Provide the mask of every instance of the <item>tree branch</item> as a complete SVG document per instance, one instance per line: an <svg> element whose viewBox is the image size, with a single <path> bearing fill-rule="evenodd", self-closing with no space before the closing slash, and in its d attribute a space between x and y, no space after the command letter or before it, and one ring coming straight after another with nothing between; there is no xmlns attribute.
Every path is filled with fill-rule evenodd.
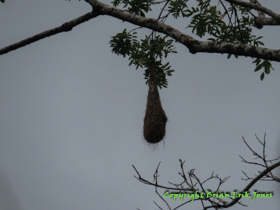
<svg viewBox="0 0 280 210"><path fill-rule="evenodd" d="M28 38L1 49L0 50L0 55L4 54L17 49L25 46L32 43L50 36L63 32L71 31L73 27L74 27L82 23L98 16L99 15L98 11L93 10L93 11L74 19L61 25L61 26L45 31Z"/></svg>
<svg viewBox="0 0 280 210"><path fill-rule="evenodd" d="M239 44L235 44L223 42L204 41L200 41L195 39L191 36L183 33L175 28L170 26L153 18L148 18L139 16L117 8L105 4L96 0L86 0L93 8L97 10L102 14L108 15L129 22L133 24L151 29L165 34L186 46L190 52L194 54L198 52L235 54L235 55L246 56L265 59L273 61L280 61L280 50L258 47L250 45Z"/></svg>
<svg viewBox="0 0 280 210"><path fill-rule="evenodd" d="M138 177L135 176L135 178L144 183L150 185L155 186L156 192L160 197L160 198L166 202L159 194L157 190L158 187L168 190L175 190L170 194L175 194L194 193L198 192L205 193L205 195L208 195L204 187L207 182L212 179L218 179L219 182L217 188L213 193L214 194L220 192L221 185L225 183L229 178L228 176L222 179L218 175L214 175L214 171L208 179L201 181L195 174L193 169L188 172L189 180L187 178L184 167L185 162L180 159L181 171L179 174L182 178L183 182L179 184L175 184L168 182L176 187L174 188L168 187L166 186L158 185L158 173L159 163L154 175L154 183L148 181L140 176L140 173L136 169L134 165L132 166L138 175ZM254 178L250 178L243 170L242 172L247 178L251 182L240 192L248 192L253 185L257 182L262 180L265 181L273 181L280 182L279 178L272 174L272 170L280 166L280 162L272 163L273 162L280 159L280 157L272 160L267 160L265 151L266 145L266 135L265 133L263 143L256 135L257 141L261 144L263 148L263 152L262 156L253 150L246 141L243 136L243 141L253 154L255 156L263 161L265 165L246 161L243 157L243 162L251 164L256 164L266 168L264 171L258 171L259 175ZM201 201L204 210L212 208L216 209L227 208L231 207L237 203L244 206L246 206L240 202L243 196L238 196L235 198L229 198L232 200L229 202L217 196L209 197L211 198L206 197L200 198L193 197L185 202L177 206L174 210L179 208L188 203L194 201ZM207 200L211 204L208 206L204 205ZM189 188L183 187L186 183ZM268 163L271 163L272 165L268 167ZM196 190L196 185L199 185L197 189ZM175 202L176 197L173 197Z"/></svg>
<svg viewBox="0 0 280 210"><path fill-rule="evenodd" d="M148 28L162 33L167 35L172 38L184 45L188 48L190 52L194 54L198 52L214 53L218 53L223 54L223 53L232 54L243 56L247 56L269 60L274 61L280 61L280 49L271 49L253 46L251 45L235 44L223 42L205 41L200 41L195 39L191 36L183 33L175 28L171 27L171 26L152 18L148 18L135 15L123 10L107 5L96 0L84 0L92 6L93 11L68 22L65 23L59 27L51 29L28 38L4 48L0 49L0 55L4 54L39 40L58 33L66 31L70 31L75 26L95 17L99 15L108 15L131 23L139 26ZM248 6L256 9L260 9L260 11L263 11L274 16L278 14L268 11L266 8L258 6L252 3L249 3L238 0L227 0L227 1L244 6Z"/></svg>
<svg viewBox="0 0 280 210"><path fill-rule="evenodd" d="M255 135L259 143L262 145L263 149L263 154L261 155L252 149L246 141L244 137L242 137L244 142L253 154L253 156L256 156L255 160L256 159L261 159L263 163L254 162L250 162L246 160L241 156L239 155L244 163L258 165L267 169L268 167L269 169L268 163L272 164L274 162L279 160L280 158L280 156L277 158L269 160L266 159L266 138L266 134L265 132L263 142L259 139L257 135ZM264 178L263 178L259 180L266 181L273 181L280 182L280 179L276 176L270 171ZM253 178L251 178L243 171L242 170L243 174L248 178L245 179L241 178L244 180L253 180ZM260 171L259 173L261 173Z"/></svg>
<svg viewBox="0 0 280 210"><path fill-rule="evenodd" d="M254 9L258 11L260 11L270 16L275 19L279 24L280 22L280 14L278 14L265 7L264 7L260 4L259 4L257 0L249 0L253 3L243 1L241 0L225 0L225 1L238 5L245 7L248 7Z"/></svg>
<svg viewBox="0 0 280 210"><path fill-rule="evenodd" d="M274 164L269 167L263 171L248 184L243 190L245 192L249 190L252 186L264 176L271 171L277 167L280 166L280 162L278 162ZM231 202L227 205L226 206L222 206L222 207L227 208L234 205L236 203L242 198L240 197L235 198L232 202Z"/></svg>

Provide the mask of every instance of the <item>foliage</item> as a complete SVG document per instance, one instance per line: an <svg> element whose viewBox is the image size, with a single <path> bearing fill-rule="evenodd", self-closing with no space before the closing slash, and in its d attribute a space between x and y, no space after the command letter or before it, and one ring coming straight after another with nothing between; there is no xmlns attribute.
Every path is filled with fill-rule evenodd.
<svg viewBox="0 0 280 210"><path fill-rule="evenodd" d="M271 67L274 71L274 69L271 64L268 60L263 60L265 61L261 62L262 60L258 58L254 60L253 63L256 63L256 67L257 66L254 71L256 71L254 72L261 70L259 69L264 68L264 72L262 73L260 77L262 81L264 78L265 74L270 74L270 71Z"/></svg>
<svg viewBox="0 0 280 210"><path fill-rule="evenodd" d="M115 0L112 2L115 7L120 5L121 4L125 5L122 7L124 8L128 8L125 10L133 14L139 15L145 17L145 13L148 13L146 12L151 11L152 0Z"/></svg>
<svg viewBox="0 0 280 210"><path fill-rule="evenodd" d="M181 16L183 16L184 17L188 7L186 3L189 0L172 0L169 2L168 9L171 15L176 19Z"/></svg>
<svg viewBox="0 0 280 210"><path fill-rule="evenodd" d="M250 8L240 6L231 4L229 5L225 5L222 0L218 1L218 5L213 5L214 3L209 0L197 0L197 6L189 8L187 4L189 0L166 0L157 2L150 0L115 0L112 2L115 7L121 6L129 12L138 15L145 17L148 12L152 10L150 6L157 4L164 4L164 5L157 20L165 21L170 15L176 19L180 17L185 19L189 19L190 23L187 27L192 29L192 33L201 38L207 36L210 41L249 45L256 46L265 45L261 40L263 37L252 34L252 28L255 27L255 18L252 14ZM130 34L125 29L122 33L118 33L110 42L113 48L112 51L118 55L129 56L130 61L129 65L134 64L136 67L147 68L147 57L149 49L148 39L146 40L137 41L136 33ZM159 87L166 87L167 85L166 75L171 76L171 72L169 63L163 64L161 62L162 56L159 56L158 65L158 83ZM265 74L269 74L272 67L270 60L257 59L252 63L256 63L256 72L264 67L264 71L261 75L261 80L263 80ZM169 52L174 52L174 48L170 39L162 38L157 37L159 42L158 47L159 51L165 52L165 58ZM146 68L144 75L145 75L145 79L148 79L149 74ZM221 7L224 12L225 13L221 14ZM234 56L238 59L238 54ZM230 58L231 54L227 56ZM227 19L226 23L224 19Z"/></svg>
<svg viewBox="0 0 280 210"><path fill-rule="evenodd" d="M112 48L112 52L118 55L122 55L124 57L128 56L130 61L129 65L135 64L137 70L140 67L145 69L144 75L148 84L149 80L149 76L150 60L151 51L152 49L156 67L156 76L157 84L160 88L167 87L168 82L167 81L166 76L172 76L172 72L175 72L171 69L169 62L165 63L162 63L162 59L167 57L169 53L176 53L172 44L173 40L165 38L168 36L162 37L158 35L153 38L153 44L149 44L150 38L147 36L139 41L138 41L136 36L137 32L129 33L124 28L123 32L119 33L112 37L112 40L110 41L110 45Z"/></svg>

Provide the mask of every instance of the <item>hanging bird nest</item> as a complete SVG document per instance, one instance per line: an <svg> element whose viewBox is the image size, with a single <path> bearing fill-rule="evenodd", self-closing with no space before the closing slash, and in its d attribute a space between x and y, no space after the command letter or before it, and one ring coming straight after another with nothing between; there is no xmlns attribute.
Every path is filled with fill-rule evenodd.
<svg viewBox="0 0 280 210"><path fill-rule="evenodd" d="M160 97L157 86L156 77L156 66L153 62L150 66L149 86L149 90L147 100L146 112L145 114L143 130L144 137L148 143L154 144L159 142L164 138L165 134L165 128L167 120L167 118L165 112L162 107Z"/></svg>

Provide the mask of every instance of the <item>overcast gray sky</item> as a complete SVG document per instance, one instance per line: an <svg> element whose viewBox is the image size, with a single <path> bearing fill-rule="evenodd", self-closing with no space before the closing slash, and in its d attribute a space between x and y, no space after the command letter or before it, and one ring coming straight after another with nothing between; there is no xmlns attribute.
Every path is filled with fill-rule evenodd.
<svg viewBox="0 0 280 210"><path fill-rule="evenodd" d="M241 180L243 170L253 177L260 168L242 163L239 155L254 161L252 154L242 142L242 135L255 150L262 151L254 136L255 133L262 139L266 131L268 159L279 156L280 118L279 63L273 62L274 71L261 82L259 78L260 73L255 73L251 58L227 59L227 55L205 54L190 54L187 48L176 43L178 53L170 56L169 61L176 71L169 79L169 88L160 90L163 107L168 117L165 144L160 144L155 152L144 143L142 131L148 88L145 84L143 70L128 66L128 60L112 54L108 43L111 37L125 28L134 28L132 25L110 17L100 16L85 23L66 33L58 34L9 53L0 57L0 208L10 210L40 210L137 209L155 209L154 200L166 209L153 187L142 184L134 178L135 172L132 167L133 163L143 177L153 181L152 175L161 160L159 183L167 186L169 181L178 184L181 180L178 174L180 170L179 159L186 160L185 168L186 172L194 168L198 176L203 180L209 177L213 171L223 177L232 176L221 188L223 191L241 190L249 183ZM82 1L33 0L19 1L6 0L4 4L0 5L1 48L40 32L58 26L91 10L90 6ZM244 198L243 203L249 205L249 209L259 210L268 209L279 209L277 201L280 193L275 182L256 183L252 190L268 192L274 191L274 197L252 201ZM258 35L264 35L266 47L279 49L279 27L264 27L263 31L257 31ZM280 12L280 4L276 1L260 1L276 12ZM201 209L201 205L193 203L184 208ZM174 22L182 30L189 33L182 22ZM245 207L235 205L232 210L244 209ZM216 186L217 182L210 182L209 188ZM180 202L172 203L170 198L170 205L174 206ZM150 32L144 28L143 34Z"/></svg>

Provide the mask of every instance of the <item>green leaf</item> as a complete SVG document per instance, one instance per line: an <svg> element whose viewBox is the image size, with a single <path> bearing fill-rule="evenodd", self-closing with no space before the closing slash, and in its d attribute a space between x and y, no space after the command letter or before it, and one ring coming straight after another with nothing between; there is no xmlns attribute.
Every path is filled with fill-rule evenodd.
<svg viewBox="0 0 280 210"><path fill-rule="evenodd" d="M261 80L263 80L265 75L264 72L263 72L260 77Z"/></svg>
<svg viewBox="0 0 280 210"><path fill-rule="evenodd" d="M260 62L262 60L259 58L255 59L252 63L256 63L257 66Z"/></svg>
<svg viewBox="0 0 280 210"><path fill-rule="evenodd" d="M260 70L263 66L262 64L258 65L257 66L254 71L255 71L255 72Z"/></svg>
<svg viewBox="0 0 280 210"><path fill-rule="evenodd" d="M153 4L152 0L115 0L112 2L114 7L121 5L119 4L123 4L124 5L123 8L128 8L125 10L133 14L139 15L145 17L145 13L151 11L151 5Z"/></svg>

